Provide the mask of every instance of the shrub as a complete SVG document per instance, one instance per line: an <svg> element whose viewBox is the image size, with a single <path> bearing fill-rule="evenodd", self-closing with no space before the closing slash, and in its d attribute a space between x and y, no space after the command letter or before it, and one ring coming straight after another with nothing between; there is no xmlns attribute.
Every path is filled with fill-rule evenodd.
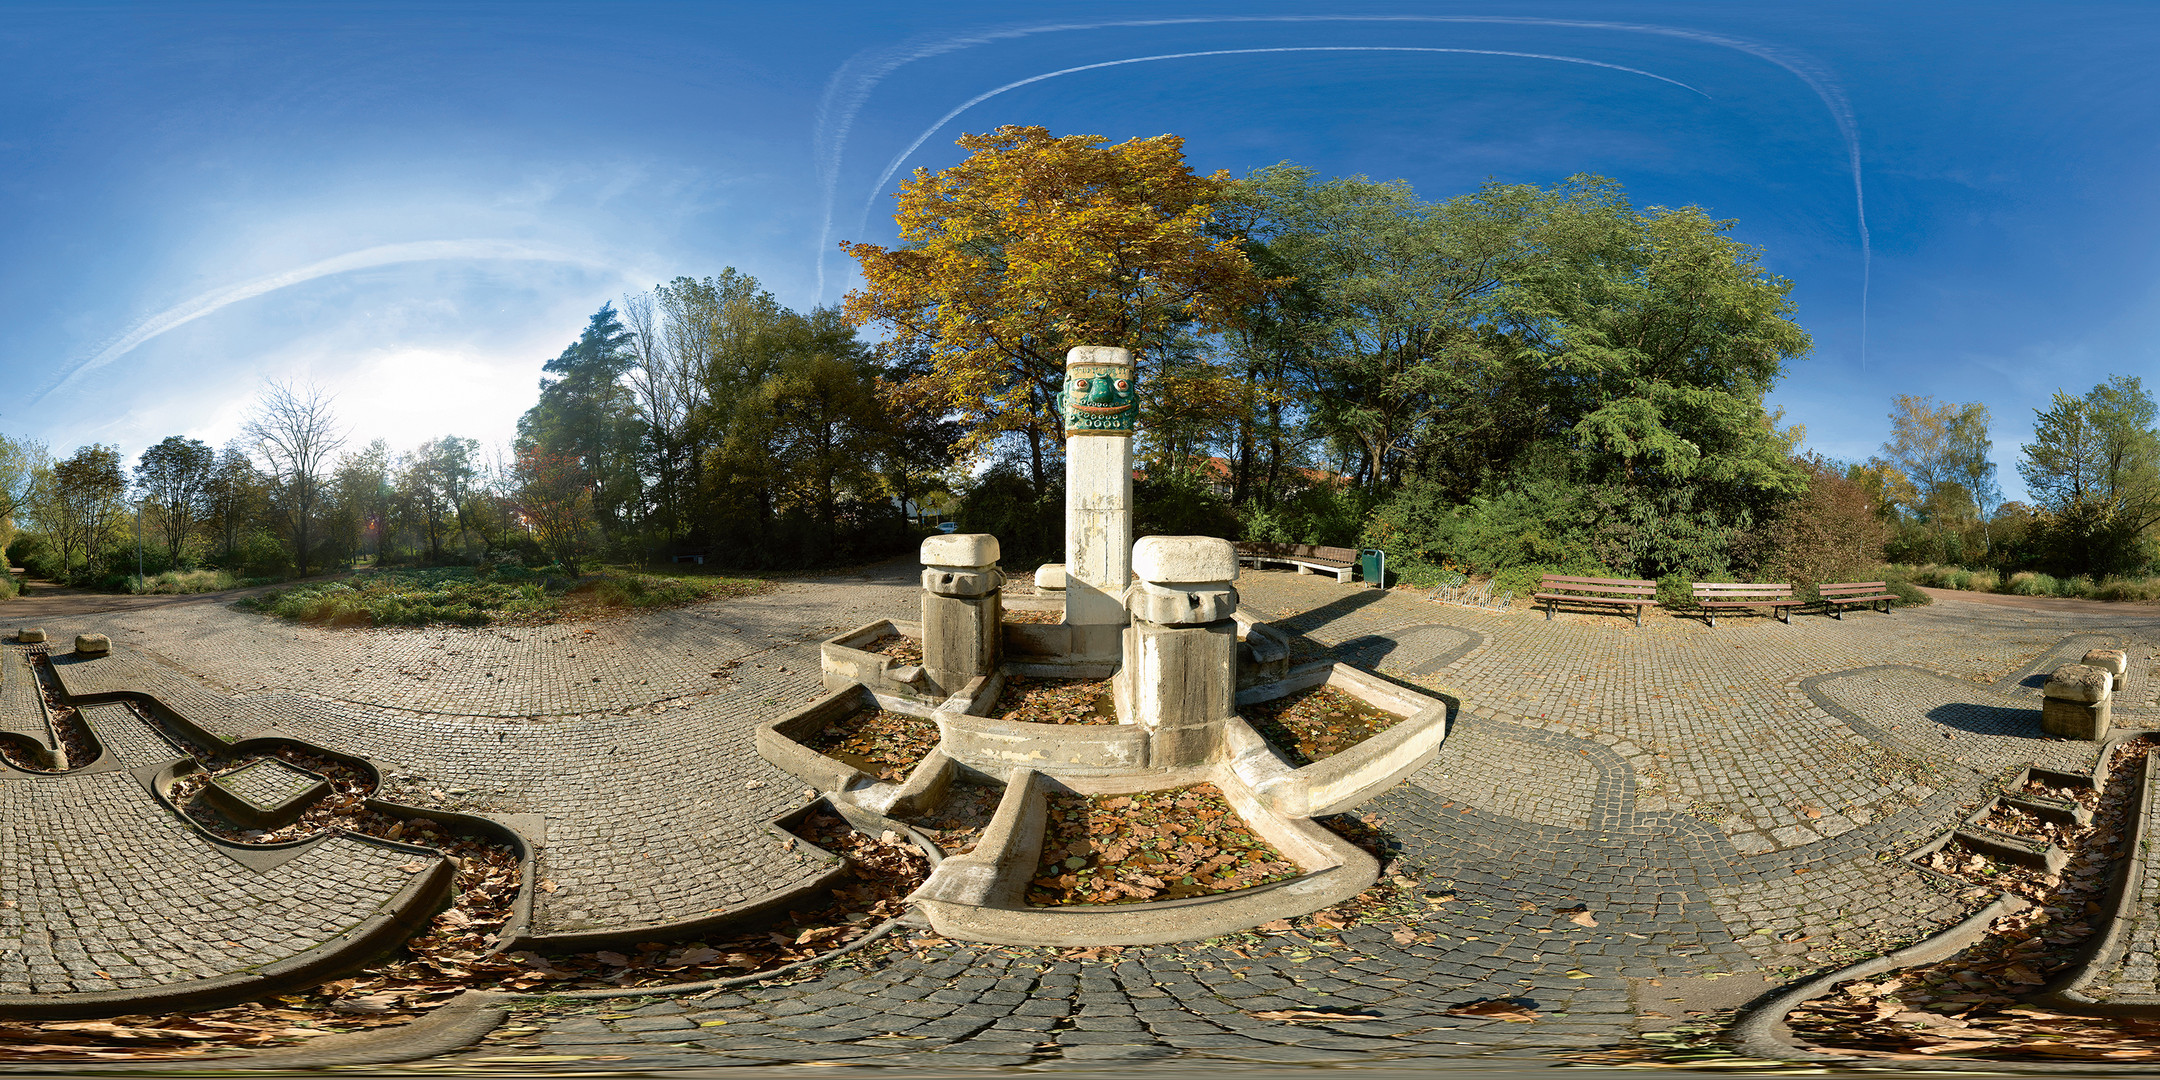
<svg viewBox="0 0 2160 1080"><path fill-rule="evenodd" d="M1803 585L1846 579L1853 571L1882 562L1890 530L1874 512L1874 500L1867 490L1822 458L1810 456L1800 462L1809 477L1807 491L1780 507L1762 533L1771 551L1764 560L1765 575Z"/></svg>

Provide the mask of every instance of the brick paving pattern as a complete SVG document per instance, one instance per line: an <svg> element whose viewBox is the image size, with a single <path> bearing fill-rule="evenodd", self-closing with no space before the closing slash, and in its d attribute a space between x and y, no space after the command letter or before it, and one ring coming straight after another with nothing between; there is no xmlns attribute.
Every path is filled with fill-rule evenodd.
<svg viewBox="0 0 2160 1080"><path fill-rule="evenodd" d="M11 995L97 992L169 984L241 971L301 953L339 935L383 907L411 878L401 867L425 857L341 837L318 841L290 860L259 873L227 856L149 798L136 779L122 771L0 782L0 964L0 1009Z"/></svg>
<svg viewBox="0 0 2160 1080"><path fill-rule="evenodd" d="M1485 612L1285 573L1248 573L1238 584L1248 610L1293 633L1299 655L1345 658L1461 700L1442 754L1410 781L1362 808L1393 846L1396 867L1439 895L1409 924L1348 930L1339 947L1276 936L1138 948L1083 961L1036 950L930 944L864 965L710 998L553 1005L520 1015L512 1045L565 1056L610 1056L609 1069L804 1061L950 1066L1147 1061L1188 1057L1289 1064L1529 1053L1610 1044L1642 1029L1665 987L1740 976L1787 979L1906 943L1960 918L1989 897L1947 890L1900 860L1986 798L2001 771L2028 763L2090 763L2091 747L2039 739L2030 675L2101 644L2131 649L2133 682L2118 709L2150 707L2160 617L2141 607L2091 615L1958 604L1829 618L1690 620ZM801 785L761 762L748 737L755 722L818 693L817 640L876 618L914 616L914 567L902 561L860 577L790 584L762 596L612 622L507 629L356 632L296 627L206 604L88 617L55 633L108 632L115 657L58 670L72 693L147 691L224 738L272 729L381 763L391 801L547 818L536 926L543 934L659 927L800 886L821 867L780 844L763 823L803 801ZM1542 1018L1524 1025L1445 1015L1448 1005L1498 995L1531 1002ZM1367 1018L1299 1026L1252 1015L1285 1007L1359 1012ZM443 1060L476 1060L505 1051L493 1043ZM0 797L58 781L0 782Z"/></svg>

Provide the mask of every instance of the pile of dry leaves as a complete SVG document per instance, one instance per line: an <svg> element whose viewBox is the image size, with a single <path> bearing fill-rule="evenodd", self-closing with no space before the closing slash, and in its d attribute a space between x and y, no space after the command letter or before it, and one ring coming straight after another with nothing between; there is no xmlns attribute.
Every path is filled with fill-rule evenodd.
<svg viewBox="0 0 2160 1080"><path fill-rule="evenodd" d="M1338 689L1322 686L1258 704L1239 706L1239 715L1296 765L1301 766L1330 757L1394 726L1402 717L1374 707Z"/></svg>
<svg viewBox="0 0 2160 1080"><path fill-rule="evenodd" d="M897 633L883 635L864 646L866 651L885 656L902 665L922 665L924 658L920 641Z"/></svg>
<svg viewBox="0 0 2160 1080"><path fill-rule="evenodd" d="M1055 624L1061 622L1063 617L1061 612L1053 610L1035 610L1004 608L1002 612L1002 621L1009 623L1034 624Z"/></svg>
<svg viewBox="0 0 2160 1080"><path fill-rule="evenodd" d="M993 711L1004 720L1051 724L1116 724L1117 718L1109 680L1088 680L1017 676L1009 676Z"/></svg>
<svg viewBox="0 0 2160 1080"><path fill-rule="evenodd" d="M1040 863L1026 893L1027 902L1041 907L1079 903L1105 904L1181 898L1247 888L1297 876L1301 870L1247 826L1213 785L1204 783L1181 789L1125 795L1087 796L1053 792L1049 797L1049 820Z"/></svg>
<svg viewBox="0 0 2160 1080"><path fill-rule="evenodd" d="M945 798L934 810L917 818L908 819L909 823L930 836L947 857L972 853L992 819L1006 791L1002 786L961 781L951 785Z"/></svg>
<svg viewBox="0 0 2160 1080"><path fill-rule="evenodd" d="M2072 858L2060 873L1996 863L1981 853L1945 848L1926 859L1928 866L1992 890L2008 891L2030 905L1994 920L1982 942L1940 963L1906 969L1878 980L1843 983L1835 994L1803 1004L1788 1017L1789 1027L1811 1042L1858 1055L1915 1060L1942 1056L2160 1062L2160 1022L2077 1017L2021 1005L2019 999L2068 971L2096 929L2092 920L2101 914L2113 862L2132 813L2133 774L2152 746L2143 740L2121 746L2109 764L2109 780L2103 792L2030 784L2024 794L2081 802L2096 811L2091 825L2059 826L2022 811L1993 813L1988 827L2062 845Z"/></svg>
<svg viewBox="0 0 2160 1080"><path fill-rule="evenodd" d="M903 781L914 766L935 748L940 738L937 724L931 719L871 708L829 722L808 744L810 748L883 780Z"/></svg>

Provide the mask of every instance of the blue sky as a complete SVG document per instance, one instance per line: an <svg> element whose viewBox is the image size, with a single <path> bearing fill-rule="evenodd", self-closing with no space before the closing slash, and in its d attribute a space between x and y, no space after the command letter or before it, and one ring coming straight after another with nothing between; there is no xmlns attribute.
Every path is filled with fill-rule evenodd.
<svg viewBox="0 0 2160 1080"><path fill-rule="evenodd" d="M908 169L951 164L956 134L1015 122L1121 139L1177 132L1196 168L1242 171L1288 159L1328 174L1404 178L1435 199L1487 179L1548 184L1577 171L1618 178L1638 204L1707 206L1787 277L1815 346L1772 398L1830 456L1865 458L1885 439L1894 394L1987 403L2006 490L2017 497L2016 450L2052 390L2084 390L2114 372L2160 377L2160 65L2160 4L1181 3L1139 4L264 4L0 5L0 369L0 430L42 438L61 452L95 439L134 452L168 434L228 439L264 378L310 379L333 390L357 441L381 435L402 448L443 433L506 441L540 374L601 302L675 276L745 270L794 307L834 302L855 282L838 240L891 240L890 193Z"/></svg>

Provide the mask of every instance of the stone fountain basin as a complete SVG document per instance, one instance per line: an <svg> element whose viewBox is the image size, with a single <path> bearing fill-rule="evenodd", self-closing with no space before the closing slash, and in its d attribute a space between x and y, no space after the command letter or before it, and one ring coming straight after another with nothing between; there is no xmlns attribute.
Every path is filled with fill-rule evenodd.
<svg viewBox="0 0 2160 1080"><path fill-rule="evenodd" d="M1235 699L1240 706L1273 700L1303 690L1325 685L1402 719L1389 728L1337 754L1301 767L1294 767L1242 718L1233 717L1225 724L1223 740L1230 770L1272 811L1292 817L1315 817L1344 812L1393 787L1436 757L1448 731L1449 703L1376 677L1347 664L1323 661L1293 668L1286 678L1240 691Z"/></svg>
<svg viewBox="0 0 2160 1080"><path fill-rule="evenodd" d="M792 712L760 724L754 733L755 747L766 760L825 793L836 802L846 802L879 814L917 812L940 801L953 778L956 764L943 750L950 737L942 734L943 721L932 705L913 695L878 692L863 684L853 683L830 692ZM847 763L813 749L809 744L827 725L875 709L940 720L941 743L914 766L902 782L885 781Z"/></svg>
<svg viewBox="0 0 2160 1080"><path fill-rule="evenodd" d="M828 690L838 691L857 683L890 694L922 694L925 675L920 665L902 665L885 655L869 651L867 645L887 635L898 634L920 643L922 636L921 623L887 619L873 622L821 643L820 652L822 681Z"/></svg>
<svg viewBox="0 0 2160 1080"><path fill-rule="evenodd" d="M1131 772L1147 766L1148 732L1135 725L1066 725L1004 720L986 715L995 707L1008 674L1035 674L1024 665L1008 665L1004 671L973 679L935 711L942 733L941 750L965 767L991 777L1004 777L1017 768L1028 768L1058 776L1089 776Z"/></svg>
<svg viewBox="0 0 2160 1080"><path fill-rule="evenodd" d="M1006 793L974 853L945 859L911 898L940 935L955 939L1027 946L1135 945L1190 941L1246 930L1274 920L1306 914L1354 897L1378 879L1379 864L1372 856L1311 820L1286 816L1269 807L1227 767L1215 766L1123 776L1052 776L1024 765L1006 774ZM1047 826L1047 794L1055 789L1090 795L1126 794L1189 786L1201 782L1215 783L1246 824L1304 871L1300 877L1274 884L1188 899L1109 905L1028 906L1024 890L1037 869Z"/></svg>

